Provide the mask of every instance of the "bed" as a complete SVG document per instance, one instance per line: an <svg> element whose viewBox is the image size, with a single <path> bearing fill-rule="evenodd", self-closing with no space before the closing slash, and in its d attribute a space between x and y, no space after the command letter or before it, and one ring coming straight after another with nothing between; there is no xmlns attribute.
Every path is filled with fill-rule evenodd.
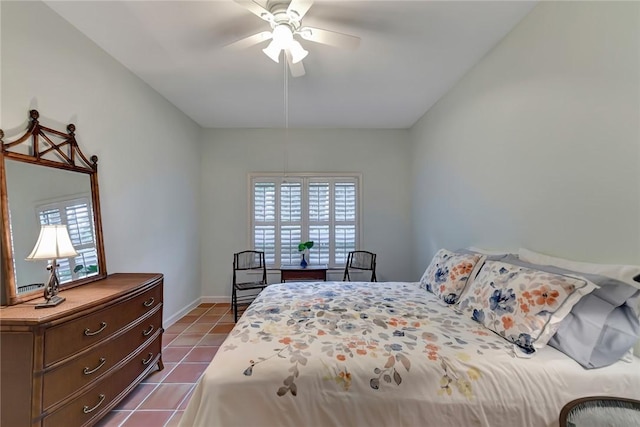
<svg viewBox="0 0 640 427"><path fill-rule="evenodd" d="M221 347L197 386L181 421L182 426L535 426L556 426L561 409L568 402L583 396L606 395L637 399L640 395L640 359L636 357L629 362L620 361L604 368L587 370L558 350L545 346L528 359L509 342L415 283L395 282L293 282L268 286L247 310Z"/></svg>

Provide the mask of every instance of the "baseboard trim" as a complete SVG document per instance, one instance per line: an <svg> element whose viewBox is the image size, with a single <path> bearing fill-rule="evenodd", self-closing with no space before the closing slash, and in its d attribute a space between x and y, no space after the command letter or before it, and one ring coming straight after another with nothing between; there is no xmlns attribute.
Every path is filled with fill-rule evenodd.
<svg viewBox="0 0 640 427"><path fill-rule="evenodd" d="M202 297L198 298L190 303L182 309L170 317L164 320L164 328L166 329L173 325L180 319L197 307L202 303L230 303L231 296L209 296L207 297Z"/></svg>
<svg viewBox="0 0 640 427"><path fill-rule="evenodd" d="M200 298L200 302L203 303L230 303L231 301L231 297L229 296L206 296Z"/></svg>
<svg viewBox="0 0 640 427"><path fill-rule="evenodd" d="M200 303L201 298L197 298L197 299L193 301L181 310L174 314L170 317L163 321L165 330L174 324L192 310L197 307Z"/></svg>

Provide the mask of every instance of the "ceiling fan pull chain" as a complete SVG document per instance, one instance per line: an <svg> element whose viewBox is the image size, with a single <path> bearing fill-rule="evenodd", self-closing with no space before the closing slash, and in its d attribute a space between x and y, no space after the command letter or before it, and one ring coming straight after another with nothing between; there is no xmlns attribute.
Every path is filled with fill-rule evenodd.
<svg viewBox="0 0 640 427"><path fill-rule="evenodd" d="M288 92L288 73L287 69L288 65L288 61L283 61L283 78L284 86L283 90L284 98L284 105L285 127L284 149L283 152L283 175L286 179L287 175L288 165L288 152L289 130L289 115Z"/></svg>

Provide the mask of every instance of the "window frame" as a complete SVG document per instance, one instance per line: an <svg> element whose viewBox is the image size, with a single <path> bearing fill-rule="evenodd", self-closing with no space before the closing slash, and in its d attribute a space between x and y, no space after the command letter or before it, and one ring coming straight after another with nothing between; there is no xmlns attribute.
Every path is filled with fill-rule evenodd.
<svg viewBox="0 0 640 427"><path fill-rule="evenodd" d="M293 173L271 172L252 172L248 174L247 184L248 206L248 248L254 248L255 231L254 200L253 186L255 182L274 182L276 186L276 192L280 192L280 184L288 179L302 182L302 193L301 204L302 216L301 241L308 241L309 225L315 221L310 221L308 216L309 202L309 183L316 182L329 181L330 185L329 210L329 229L332 230L335 226L335 205L334 194L336 182L354 182L356 190L355 205L355 250L360 250L362 237L362 190L363 184L362 173L352 172L322 172L318 173L304 172ZM275 263L271 264L267 263L267 269L278 270L282 264L280 249L280 199L277 195L275 210ZM330 245L328 269L343 269L346 262L339 264L335 263L335 245Z"/></svg>

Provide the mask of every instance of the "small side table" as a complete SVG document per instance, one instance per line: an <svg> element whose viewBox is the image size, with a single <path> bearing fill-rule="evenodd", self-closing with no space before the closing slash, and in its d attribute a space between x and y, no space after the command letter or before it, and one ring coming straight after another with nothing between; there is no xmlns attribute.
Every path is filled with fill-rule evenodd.
<svg viewBox="0 0 640 427"><path fill-rule="evenodd" d="M296 280L317 280L326 281L326 274L328 269L328 265L308 265L305 269L298 265L283 265L280 267L281 275L281 282Z"/></svg>

